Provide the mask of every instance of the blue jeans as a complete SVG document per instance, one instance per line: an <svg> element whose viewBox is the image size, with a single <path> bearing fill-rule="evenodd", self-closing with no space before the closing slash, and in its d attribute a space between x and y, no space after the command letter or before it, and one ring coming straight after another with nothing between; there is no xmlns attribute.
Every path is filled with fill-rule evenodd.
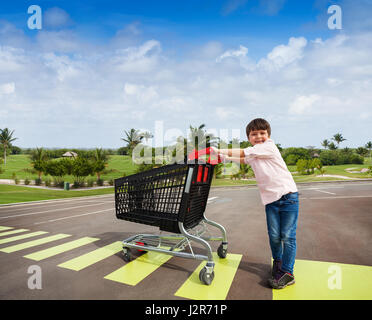
<svg viewBox="0 0 372 320"><path fill-rule="evenodd" d="M282 260L282 265L281 269L286 272L293 274L293 270L296 254L296 233L299 207L298 192L293 193L289 193L281 197L280 199L265 206L270 245L273 259L278 260Z"/></svg>

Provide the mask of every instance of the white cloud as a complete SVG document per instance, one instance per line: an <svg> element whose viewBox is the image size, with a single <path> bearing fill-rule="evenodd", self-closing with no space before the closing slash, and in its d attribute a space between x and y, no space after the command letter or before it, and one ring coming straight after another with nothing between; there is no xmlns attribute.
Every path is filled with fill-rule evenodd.
<svg viewBox="0 0 372 320"><path fill-rule="evenodd" d="M304 50L307 44L307 40L302 37L299 38L291 37L287 45L281 45L277 46L268 54L266 58L262 59L258 62L258 67L261 67L268 71L277 70L297 61L303 59Z"/></svg>
<svg viewBox="0 0 372 320"><path fill-rule="evenodd" d="M51 31L41 30L37 35L37 43L40 49L46 52L62 52L67 53L76 52L82 49L82 44L78 41L80 41L74 32L69 30Z"/></svg>
<svg viewBox="0 0 372 320"><path fill-rule="evenodd" d="M125 49L120 49L116 50L115 55L109 63L113 64L113 67L117 68L120 71L125 72L142 73L151 72L156 66L158 62L159 54L161 51L161 46L159 41L154 40L150 40L137 47L133 46Z"/></svg>
<svg viewBox="0 0 372 320"><path fill-rule="evenodd" d="M9 83L0 84L0 95L3 94L11 94L15 92L15 83L13 82Z"/></svg>
<svg viewBox="0 0 372 320"><path fill-rule="evenodd" d="M159 96L155 88L151 86L147 87L143 85L138 85L129 83L125 83L124 87L124 91L125 95L124 99L126 103L130 103L135 104L139 107L143 107L144 105L152 103L156 100L157 100Z"/></svg>
<svg viewBox="0 0 372 320"><path fill-rule="evenodd" d="M300 96L295 99L290 105L289 111L290 113L299 114L309 113L311 114L313 110L312 109L315 103L320 100L320 96L315 94L311 94L313 95L305 96Z"/></svg>
<svg viewBox="0 0 372 320"><path fill-rule="evenodd" d="M90 45L82 42L76 35L69 39L70 30L61 30L40 34L37 43L29 50L17 45L0 45L0 93L1 105L0 128L5 126L15 129L21 146L34 147L36 143L47 147L64 146L91 147L101 144L105 146L121 146L120 138L124 129L146 127L151 131L155 120L162 120L171 128L178 128L182 131L191 124L195 126L205 122L208 128L244 129L249 120L258 116L270 119L273 128L286 125L282 131L272 132L280 137L282 145L314 145L323 138L325 128L337 125L347 138L349 143L361 144L351 129L357 123L359 128L370 128L372 92L372 37L370 33L354 35L341 35L326 39L307 39L303 37L292 37L283 43L268 50L268 54L255 60L250 55L249 45L244 43L232 48L226 48L222 43L209 41L192 50L191 54L176 58L162 47L166 45L155 39L122 47L109 47L90 50ZM285 133L293 126L297 128L298 134L295 138ZM318 122L331 117L333 121L321 126ZM18 31L8 26L14 35Z"/></svg>
<svg viewBox="0 0 372 320"><path fill-rule="evenodd" d="M231 109L232 108L217 107L216 109L216 113L217 117L221 120L226 120L228 118L233 118L237 116L237 112Z"/></svg>
<svg viewBox="0 0 372 320"><path fill-rule="evenodd" d="M245 47L241 45L240 44L240 48L237 50L229 50L225 52L219 57L215 60L218 62L222 61L224 58L233 57L244 57L247 55L248 51L249 50Z"/></svg>

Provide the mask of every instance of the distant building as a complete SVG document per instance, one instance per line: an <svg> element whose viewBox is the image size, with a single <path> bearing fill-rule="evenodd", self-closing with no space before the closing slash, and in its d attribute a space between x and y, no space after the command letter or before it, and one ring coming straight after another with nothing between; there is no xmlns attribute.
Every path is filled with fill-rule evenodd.
<svg viewBox="0 0 372 320"><path fill-rule="evenodd" d="M61 156L66 157L72 157L76 158L78 156L77 153L70 151L65 153Z"/></svg>

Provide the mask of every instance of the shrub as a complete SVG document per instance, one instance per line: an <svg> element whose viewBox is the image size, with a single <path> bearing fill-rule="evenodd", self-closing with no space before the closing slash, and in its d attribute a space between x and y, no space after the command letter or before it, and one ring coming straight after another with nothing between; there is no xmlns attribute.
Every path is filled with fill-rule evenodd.
<svg viewBox="0 0 372 320"><path fill-rule="evenodd" d="M364 157L356 154L352 154L351 157L351 163L354 164L363 164L364 162Z"/></svg>
<svg viewBox="0 0 372 320"><path fill-rule="evenodd" d="M294 148L289 148L285 149L282 153L283 158L285 161L287 165L292 165L296 164L299 159L311 159L311 157L310 150L303 148L296 148L292 147ZM290 163L286 162L289 161Z"/></svg>
<svg viewBox="0 0 372 320"><path fill-rule="evenodd" d="M302 175L309 174L308 171L308 160L304 159L299 159L296 164L297 168L297 171Z"/></svg>
<svg viewBox="0 0 372 320"><path fill-rule="evenodd" d="M352 153L349 148L349 150L342 149L344 150L332 150L322 151L320 155L320 159L323 165L333 165L354 164L363 164L365 159L361 156L357 154Z"/></svg>
<svg viewBox="0 0 372 320"><path fill-rule="evenodd" d="M97 181L96 182L98 186L103 186L104 182L104 180L102 179L97 179Z"/></svg>
<svg viewBox="0 0 372 320"><path fill-rule="evenodd" d="M45 162L44 169L45 167L45 173L53 177L55 187L62 187L64 186L63 177L66 173L66 171L65 167L62 162L63 161L48 160L50 161Z"/></svg>
<svg viewBox="0 0 372 320"><path fill-rule="evenodd" d="M24 181L25 186L26 185L29 185L30 183L30 181L27 177Z"/></svg>
<svg viewBox="0 0 372 320"><path fill-rule="evenodd" d="M83 186L84 184L84 178L95 173L93 171L93 166L89 160L84 158L78 157L73 161L71 174L75 177L74 186L76 182L78 186Z"/></svg>
<svg viewBox="0 0 372 320"><path fill-rule="evenodd" d="M314 169L322 166L321 162L319 159L315 158L316 159L299 159L296 164L297 166L297 170L300 174L305 175L314 174Z"/></svg>
<svg viewBox="0 0 372 320"><path fill-rule="evenodd" d="M40 185L42 184L42 179L38 178L36 179L35 180L35 185L39 186Z"/></svg>
<svg viewBox="0 0 372 320"><path fill-rule="evenodd" d="M114 184L114 180L112 179L111 178L108 182L110 186L113 186Z"/></svg>
<svg viewBox="0 0 372 320"><path fill-rule="evenodd" d="M366 157L367 155L368 157L368 149L363 147L359 147L355 150L358 155Z"/></svg>
<svg viewBox="0 0 372 320"><path fill-rule="evenodd" d="M49 186L47 187L51 186L51 179L50 178L46 178L44 182L45 182L45 186Z"/></svg>
<svg viewBox="0 0 372 320"><path fill-rule="evenodd" d="M59 162L64 168L65 174L70 175L72 174L72 169L74 160L73 160L69 158L63 158L59 160Z"/></svg>
<svg viewBox="0 0 372 320"><path fill-rule="evenodd" d="M88 187L93 187L94 183L94 180L92 179L88 179L87 184Z"/></svg>
<svg viewBox="0 0 372 320"><path fill-rule="evenodd" d="M296 165L296 164L300 157L299 155L291 154L290 154L286 157L285 161L287 165Z"/></svg>
<svg viewBox="0 0 372 320"><path fill-rule="evenodd" d="M78 179L80 180L75 180L73 184L73 188L75 188L84 187L85 185L85 180L83 179Z"/></svg>
<svg viewBox="0 0 372 320"><path fill-rule="evenodd" d="M369 166L368 168L369 170L367 172L368 175L372 175L372 166Z"/></svg>
<svg viewBox="0 0 372 320"><path fill-rule="evenodd" d="M321 152L319 158L323 165L336 165L337 159L337 151L330 150L326 150Z"/></svg>

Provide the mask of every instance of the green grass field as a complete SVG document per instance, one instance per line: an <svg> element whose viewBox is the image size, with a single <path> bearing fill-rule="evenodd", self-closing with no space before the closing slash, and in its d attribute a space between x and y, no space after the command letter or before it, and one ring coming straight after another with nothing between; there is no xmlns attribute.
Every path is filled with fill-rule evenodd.
<svg viewBox="0 0 372 320"><path fill-rule="evenodd" d="M2 167L6 170L0 175L0 179L12 179L13 173L15 173L17 178L23 180L25 179L34 180L39 176L28 171L32 169L32 167L28 155L11 155L7 157L7 162L6 167L3 163ZM110 157L107 168L109 172L106 174L101 175L101 178L107 181L108 180L117 178L123 176L123 172L127 175L134 173L137 166L133 164L129 156L114 155ZM73 183L74 178L71 176L65 176L64 181L68 182ZM95 180L97 178L94 176L90 176L91 179Z"/></svg>

